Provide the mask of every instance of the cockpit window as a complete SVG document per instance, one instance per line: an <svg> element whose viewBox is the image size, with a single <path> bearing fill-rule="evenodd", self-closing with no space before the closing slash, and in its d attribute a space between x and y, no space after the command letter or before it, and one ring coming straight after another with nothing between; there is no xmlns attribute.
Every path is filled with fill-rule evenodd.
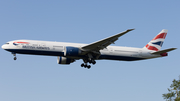
<svg viewBox="0 0 180 101"><path fill-rule="evenodd" d="M6 43L4 44L8 44L10 43Z"/></svg>

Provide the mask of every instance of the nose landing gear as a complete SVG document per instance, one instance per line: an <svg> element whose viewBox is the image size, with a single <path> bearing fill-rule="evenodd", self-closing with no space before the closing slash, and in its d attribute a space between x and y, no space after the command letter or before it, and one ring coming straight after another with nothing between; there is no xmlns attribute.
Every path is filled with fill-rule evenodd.
<svg viewBox="0 0 180 101"><path fill-rule="evenodd" d="M14 60L17 60L16 53L12 53L14 57Z"/></svg>
<svg viewBox="0 0 180 101"><path fill-rule="evenodd" d="M17 60L17 57L14 57L14 60Z"/></svg>

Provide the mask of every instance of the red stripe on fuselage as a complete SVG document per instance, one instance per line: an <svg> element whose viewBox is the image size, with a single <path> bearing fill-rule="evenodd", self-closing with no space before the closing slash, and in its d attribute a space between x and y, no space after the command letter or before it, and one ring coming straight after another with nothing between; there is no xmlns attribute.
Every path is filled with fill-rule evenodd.
<svg viewBox="0 0 180 101"><path fill-rule="evenodd" d="M149 51L150 50L159 51L159 49L155 48L157 47L151 46L147 44L146 47Z"/></svg>
<svg viewBox="0 0 180 101"><path fill-rule="evenodd" d="M29 42L13 42L16 43L27 44L29 44Z"/></svg>
<svg viewBox="0 0 180 101"><path fill-rule="evenodd" d="M154 38L151 40L155 40L160 38L165 39L165 38L167 34L168 33L162 33L158 35Z"/></svg>

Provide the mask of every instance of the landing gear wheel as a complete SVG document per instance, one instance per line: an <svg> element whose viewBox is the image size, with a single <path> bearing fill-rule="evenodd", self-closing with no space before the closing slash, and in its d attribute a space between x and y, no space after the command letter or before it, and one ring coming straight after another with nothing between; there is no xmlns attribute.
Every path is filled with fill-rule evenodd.
<svg viewBox="0 0 180 101"><path fill-rule="evenodd" d="M92 66L85 64L87 63L82 63L81 66L82 67L90 69L91 67Z"/></svg>
<svg viewBox="0 0 180 101"><path fill-rule="evenodd" d="M84 67L84 64L82 62L81 67Z"/></svg>
<svg viewBox="0 0 180 101"><path fill-rule="evenodd" d="M84 67L85 69L87 66L87 64L85 64Z"/></svg>
<svg viewBox="0 0 180 101"><path fill-rule="evenodd" d="M96 64L96 61L93 61L92 63L93 65Z"/></svg>
<svg viewBox="0 0 180 101"><path fill-rule="evenodd" d="M86 67L89 69L92 67L89 65Z"/></svg>
<svg viewBox="0 0 180 101"><path fill-rule="evenodd" d="M16 56L15 58L14 56L14 60L17 60Z"/></svg>
<svg viewBox="0 0 180 101"><path fill-rule="evenodd" d="M14 60L17 60L16 53L12 52L13 56L14 56Z"/></svg>
<svg viewBox="0 0 180 101"><path fill-rule="evenodd" d="M91 65L88 65L88 62L90 64L94 64L92 65L96 64L96 61L94 59L90 58L88 59L83 59L84 63L81 64L81 68L82 67L89 69L91 68Z"/></svg>

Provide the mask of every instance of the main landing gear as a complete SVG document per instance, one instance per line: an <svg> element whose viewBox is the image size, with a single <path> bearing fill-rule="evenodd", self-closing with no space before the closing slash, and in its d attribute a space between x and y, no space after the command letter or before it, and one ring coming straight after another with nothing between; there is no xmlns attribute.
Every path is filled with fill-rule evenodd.
<svg viewBox="0 0 180 101"><path fill-rule="evenodd" d="M12 53L14 57L14 60L17 60L16 53Z"/></svg>
<svg viewBox="0 0 180 101"><path fill-rule="evenodd" d="M81 64L81 68L82 67L90 69L91 67L91 65L86 64L89 63L91 64L92 62L93 65L97 63L96 62L94 59L91 59L87 60L83 59L84 63Z"/></svg>
<svg viewBox="0 0 180 101"><path fill-rule="evenodd" d="M91 65L87 65L87 63L82 63L81 66L82 67L90 69L91 67Z"/></svg>

